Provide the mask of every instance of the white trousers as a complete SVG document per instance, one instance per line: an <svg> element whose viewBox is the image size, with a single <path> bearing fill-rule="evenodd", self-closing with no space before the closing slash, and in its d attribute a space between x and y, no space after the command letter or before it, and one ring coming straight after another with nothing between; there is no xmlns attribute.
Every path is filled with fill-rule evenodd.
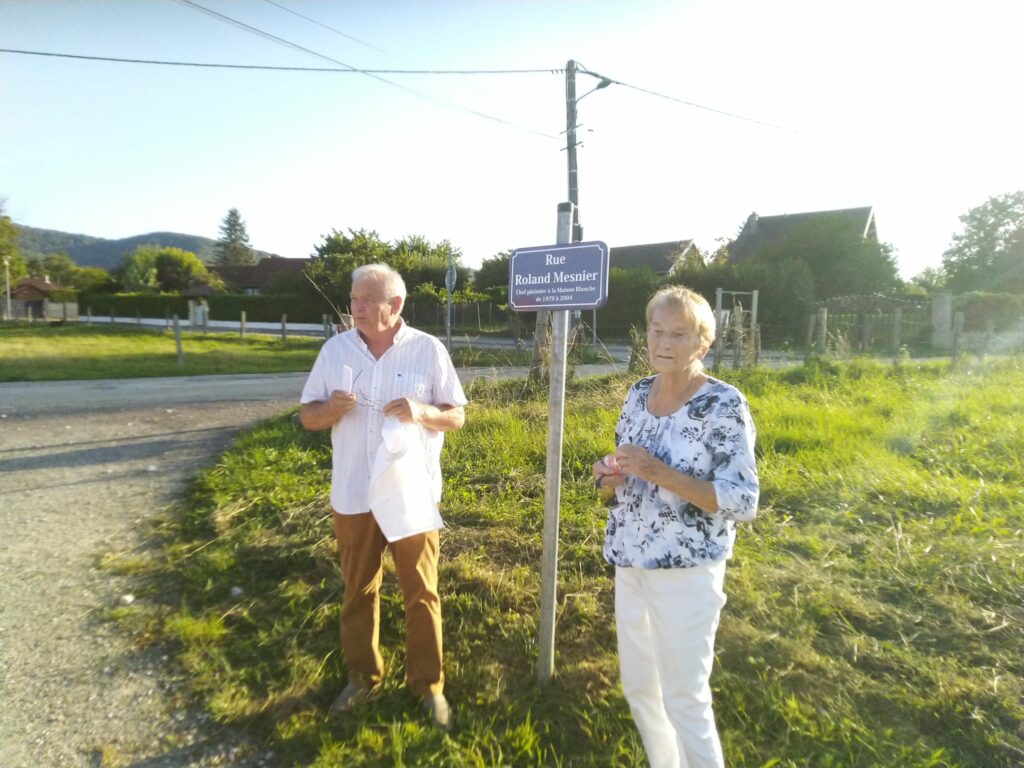
<svg viewBox="0 0 1024 768"><path fill-rule="evenodd" d="M721 609L727 600L723 590L725 560L706 566L664 569L616 568L615 608L621 683L652 768L725 768L712 708L710 680L714 657L714 640Z"/></svg>

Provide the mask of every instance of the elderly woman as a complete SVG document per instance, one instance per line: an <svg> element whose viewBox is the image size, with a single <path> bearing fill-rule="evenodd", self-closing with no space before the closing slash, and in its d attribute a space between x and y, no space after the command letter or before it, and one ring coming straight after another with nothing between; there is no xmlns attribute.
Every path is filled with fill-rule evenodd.
<svg viewBox="0 0 1024 768"><path fill-rule="evenodd" d="M736 522L754 518L760 493L754 455L755 430L745 398L737 389L704 373L702 361L715 337L715 319L705 299L682 286L659 289L646 307L650 364L656 373L637 382L629 389L615 430L616 451L593 465L596 487L615 496L606 527L604 556L615 568L615 610L622 685L652 768L721 768L725 765L712 710L710 678L714 657L714 639L721 609L727 600L723 590L726 560L731 556Z"/></svg>

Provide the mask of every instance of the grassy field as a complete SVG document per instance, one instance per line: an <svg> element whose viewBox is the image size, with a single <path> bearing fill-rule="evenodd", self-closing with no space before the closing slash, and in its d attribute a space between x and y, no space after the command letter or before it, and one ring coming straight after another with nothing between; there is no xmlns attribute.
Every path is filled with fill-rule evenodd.
<svg viewBox="0 0 1024 768"><path fill-rule="evenodd" d="M544 690L535 681L547 394L529 391L521 381L472 386L466 428L447 439L441 574L448 683L456 724L450 736L434 732L403 689L401 599L390 574L382 601L382 645L390 669L383 695L353 718L329 722L325 711L346 678L336 645L340 587L328 524L329 445L326 434L303 433L284 415L249 432L197 479L183 506L158 529L159 555L111 553L104 566L138 578L136 604L110 612L144 643L172 643L197 695L217 720L246 727L286 766L640 766L646 763L617 679L610 570L601 557L604 512L595 498L587 467L611 446L614 421L628 380L607 377L572 383L569 391L562 498L556 680ZM713 689L727 763L732 768L1011 768L1024 762L1024 491L1024 369L1018 361L973 369L860 364L729 375L749 396L757 424L763 500L759 519L742 527L725 584L729 599L721 624Z"/></svg>
<svg viewBox="0 0 1024 768"><path fill-rule="evenodd" d="M235 374L296 372L310 369L323 340L319 338L293 336L283 342L279 336L250 334L244 340L231 333L182 333L184 366L179 368L173 334L144 328L76 325L51 326L42 324L0 324L0 382ZM469 348L455 348L452 355L455 365L494 367L529 365L529 350ZM607 357L586 350L577 362L606 362Z"/></svg>

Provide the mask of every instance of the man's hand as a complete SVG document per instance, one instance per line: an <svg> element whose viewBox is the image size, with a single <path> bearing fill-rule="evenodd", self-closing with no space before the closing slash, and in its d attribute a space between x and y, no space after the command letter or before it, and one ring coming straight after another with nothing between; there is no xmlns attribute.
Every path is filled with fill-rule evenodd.
<svg viewBox="0 0 1024 768"><path fill-rule="evenodd" d="M328 400L305 403L300 406L299 416L302 424L306 429L313 431L328 429L353 410L356 406L356 399L353 394L334 390Z"/></svg>
<svg viewBox="0 0 1024 768"><path fill-rule="evenodd" d="M337 390L334 390L325 405L332 416L335 416L334 421L337 421L352 411L356 406L356 398L354 394Z"/></svg>
<svg viewBox="0 0 1024 768"><path fill-rule="evenodd" d="M418 424L422 422L427 405L403 397L391 401L385 405L382 411L385 416L391 416L397 418L400 422Z"/></svg>
<svg viewBox="0 0 1024 768"><path fill-rule="evenodd" d="M382 409L383 415L397 418L400 422L417 424L427 429L440 432L445 432L459 429L464 425L465 415L463 406L453 406L448 404L434 405L423 403L405 398L398 398L387 403Z"/></svg>

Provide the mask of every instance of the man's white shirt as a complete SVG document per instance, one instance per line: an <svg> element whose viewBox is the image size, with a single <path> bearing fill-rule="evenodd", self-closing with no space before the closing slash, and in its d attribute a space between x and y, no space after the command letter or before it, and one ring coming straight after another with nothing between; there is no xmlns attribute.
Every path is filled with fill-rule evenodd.
<svg viewBox="0 0 1024 768"><path fill-rule="evenodd" d="M369 511L369 496L371 473L377 453L381 448L384 416L381 410L388 402L401 397L433 405L463 406L468 402L446 349L437 338L412 328L403 323L390 347L376 360L356 330L349 330L330 339L323 345L303 389L300 403L329 400L332 390L344 391L345 365L352 370L352 391L356 397L356 407L332 427L332 479L330 499L333 509L340 514L357 514ZM419 431L422 439L435 503L440 498L441 482L440 455L444 437L443 433L421 427Z"/></svg>

